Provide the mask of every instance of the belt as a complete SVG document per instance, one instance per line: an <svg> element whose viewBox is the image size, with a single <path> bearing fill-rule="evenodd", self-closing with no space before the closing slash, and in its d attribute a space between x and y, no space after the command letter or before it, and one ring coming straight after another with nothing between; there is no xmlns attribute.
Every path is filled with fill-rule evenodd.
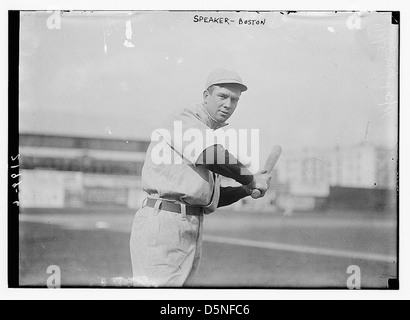
<svg viewBox="0 0 410 320"><path fill-rule="evenodd" d="M147 198L146 206L153 208L155 208L157 201L161 201L159 208L166 211L169 211L177 213L182 213L181 210L181 205L185 205L178 203L172 202L162 199ZM199 216L203 214L203 208L201 207L196 207L192 206L186 205L186 214L188 215L192 215Z"/></svg>

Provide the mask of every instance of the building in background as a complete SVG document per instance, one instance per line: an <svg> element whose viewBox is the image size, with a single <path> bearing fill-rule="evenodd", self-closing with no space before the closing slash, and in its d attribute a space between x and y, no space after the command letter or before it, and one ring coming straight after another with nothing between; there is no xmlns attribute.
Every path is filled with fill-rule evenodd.
<svg viewBox="0 0 410 320"><path fill-rule="evenodd" d="M21 176L20 195L20 203L22 208L53 208L99 206L120 206L138 209L144 197L141 187L141 172L149 142L128 140L58 136L34 134L20 134L20 170Z"/></svg>
<svg viewBox="0 0 410 320"><path fill-rule="evenodd" d="M396 188L397 174L397 150L391 151L367 143L349 147L322 148L306 148L301 151L285 151L277 166L278 172L278 178L281 183L289 183L292 189L298 194L298 190L304 190L311 195L315 195L328 194L330 186L334 186L358 188L372 188L376 187L381 188L392 189Z"/></svg>
<svg viewBox="0 0 410 320"><path fill-rule="evenodd" d="M344 202L345 207L365 208L368 203L369 208L380 208L382 203L389 207L394 206L394 196L397 184L397 150L389 150L367 143L364 143L349 147L319 148L306 148L302 150L285 151L277 167L279 184L288 185L288 194L282 194L283 201L287 203L289 197L293 198L294 203L303 199L304 207L316 208L322 206L333 207L333 202L337 199L343 199L338 202ZM337 196L344 193L349 194L348 198ZM375 199L382 199L381 203ZM374 203L368 201L372 198ZM354 200L355 196L359 199Z"/></svg>

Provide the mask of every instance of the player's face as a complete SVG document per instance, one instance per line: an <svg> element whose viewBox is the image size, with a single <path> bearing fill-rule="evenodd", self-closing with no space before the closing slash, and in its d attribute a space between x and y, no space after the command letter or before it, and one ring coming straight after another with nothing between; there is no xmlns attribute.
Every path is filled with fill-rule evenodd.
<svg viewBox="0 0 410 320"><path fill-rule="evenodd" d="M237 86L233 85L224 85L222 86L215 86L212 92L205 91L204 96L205 107L211 116L216 120L221 123L226 122L232 115L237 107L241 92Z"/></svg>

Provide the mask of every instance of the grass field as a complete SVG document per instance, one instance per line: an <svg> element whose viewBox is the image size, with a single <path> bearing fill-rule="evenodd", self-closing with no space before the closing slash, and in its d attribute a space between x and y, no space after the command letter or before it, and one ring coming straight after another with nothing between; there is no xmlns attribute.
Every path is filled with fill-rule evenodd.
<svg viewBox="0 0 410 320"><path fill-rule="evenodd" d="M347 268L352 265L360 267L362 288L386 289L388 279L397 277L397 223L395 216L372 213L335 212L329 213L298 213L288 217L269 213L219 211L205 218L203 256L196 287L285 288L345 288L348 279ZM20 285L45 287L49 276L46 269L51 265L60 266L63 286L101 287L102 279L132 276L129 252L129 238L134 213L128 210L103 210L24 210L20 215Z"/></svg>

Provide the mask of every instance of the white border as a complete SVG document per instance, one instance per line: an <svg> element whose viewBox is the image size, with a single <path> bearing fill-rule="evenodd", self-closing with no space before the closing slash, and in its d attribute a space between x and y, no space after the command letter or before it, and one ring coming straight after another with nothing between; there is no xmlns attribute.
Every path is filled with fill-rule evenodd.
<svg viewBox="0 0 410 320"><path fill-rule="evenodd" d="M400 291L337 291L273 290L149 290L99 290L93 289L50 290L7 289L7 223L6 216L7 208L6 204L7 194L6 184L7 152L7 78L8 71L7 52L7 46L2 46L0 74L1 93L0 142L1 155L0 160L0 174L2 190L0 194L0 203L3 214L0 223L1 236L0 255L0 299L102 299L143 299L154 300L177 299L189 300L203 299L208 300L231 299L264 300L279 299L407 299L410 295L409 266L409 236L408 197L403 196L410 194L407 183L404 178L409 176L408 166L402 165L410 161L405 143L408 145L409 130L404 119L408 119L408 108L402 107L410 105L407 96L403 96L404 88L408 88L408 74L410 70L407 61L403 58L410 56L407 36L408 32L409 11L405 1L394 0L384 1L377 0L357 1L277 1L238 0L222 2L222 0L146 1L124 1L118 0L108 4L101 1L93 2L81 0L61 1L51 1L7 0L1 2L1 44L7 43L8 33L8 15L7 10L41 10L57 8L65 9L86 10L297 10L396 10L401 11L401 103L400 115L401 119L400 154L400 173L401 177L400 190L402 196L400 201Z"/></svg>

